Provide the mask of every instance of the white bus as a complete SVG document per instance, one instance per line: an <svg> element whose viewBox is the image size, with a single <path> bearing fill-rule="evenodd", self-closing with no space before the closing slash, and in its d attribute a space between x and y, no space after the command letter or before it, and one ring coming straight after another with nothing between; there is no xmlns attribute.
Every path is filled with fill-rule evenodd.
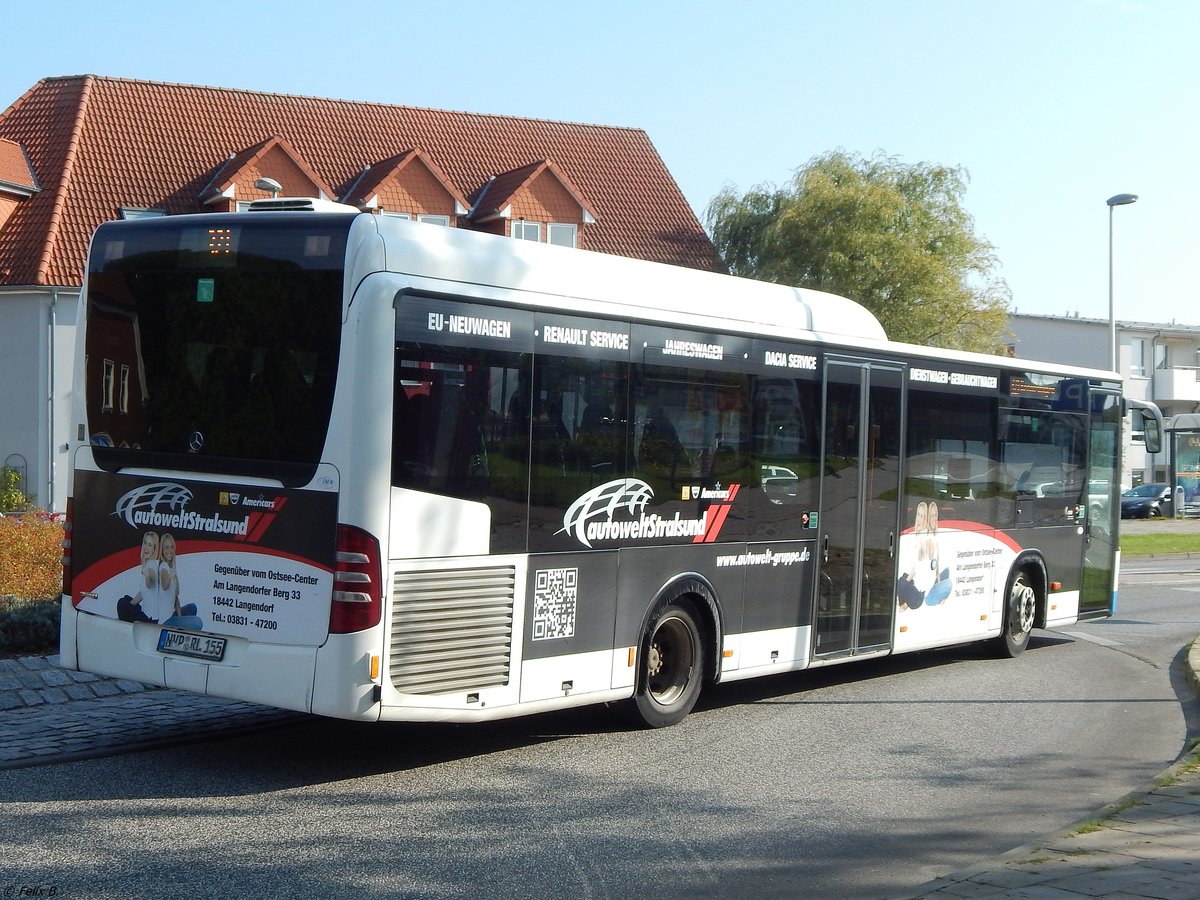
<svg viewBox="0 0 1200 900"><path fill-rule="evenodd" d="M1116 593L1122 398L1116 374L891 343L863 307L829 294L318 206L311 210L181 216L103 224L93 237L84 292L61 633L62 664L103 675L347 719L469 722L623 700L651 727L679 722L709 684L966 642L989 641L1012 656L1025 649L1031 630L1113 613Z"/></svg>

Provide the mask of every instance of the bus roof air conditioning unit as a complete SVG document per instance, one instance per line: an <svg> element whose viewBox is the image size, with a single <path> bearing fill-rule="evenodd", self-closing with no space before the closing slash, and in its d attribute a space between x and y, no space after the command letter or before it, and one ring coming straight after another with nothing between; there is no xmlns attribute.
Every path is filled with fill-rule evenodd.
<svg viewBox="0 0 1200 900"><path fill-rule="evenodd" d="M249 204L248 211L300 211L356 213L362 212L357 207L328 200L313 198L276 198L255 200Z"/></svg>

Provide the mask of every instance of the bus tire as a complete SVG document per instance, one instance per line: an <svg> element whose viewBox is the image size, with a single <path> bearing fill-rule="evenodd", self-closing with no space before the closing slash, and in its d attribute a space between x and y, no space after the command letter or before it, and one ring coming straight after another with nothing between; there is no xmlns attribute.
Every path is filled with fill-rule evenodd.
<svg viewBox="0 0 1200 900"><path fill-rule="evenodd" d="M633 702L637 716L647 727L658 728L676 724L686 717L696 704L702 687L704 666L704 643L701 629L692 608L685 603L674 602L662 605L648 623L640 648L642 663L638 685Z"/></svg>
<svg viewBox="0 0 1200 900"><path fill-rule="evenodd" d="M1037 594L1034 581L1029 571L1023 568L1013 573L1008 586L1002 634L998 640L997 646L1004 656L1015 657L1021 654L1027 648L1036 619L1037 603Z"/></svg>

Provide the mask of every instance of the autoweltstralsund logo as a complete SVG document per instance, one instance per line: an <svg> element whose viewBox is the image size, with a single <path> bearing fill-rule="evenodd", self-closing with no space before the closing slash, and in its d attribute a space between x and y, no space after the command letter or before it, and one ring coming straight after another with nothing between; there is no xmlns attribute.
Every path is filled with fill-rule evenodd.
<svg viewBox="0 0 1200 900"><path fill-rule="evenodd" d="M240 519L227 519L218 513L208 516L189 510L188 506L193 497L191 490L177 483L167 482L157 482L132 489L118 499L114 506L114 514L134 528L166 528L197 532L238 536L246 536L251 520L248 515Z"/></svg>
<svg viewBox="0 0 1200 900"><path fill-rule="evenodd" d="M184 513L193 495L189 489L180 484L168 482L158 482L139 487L129 491L116 501L114 513L133 527L140 527L144 525L169 523L149 521L155 517L178 517Z"/></svg>
<svg viewBox="0 0 1200 900"><path fill-rule="evenodd" d="M611 523L615 513L624 508L631 517L639 516L653 497L653 491L646 482L636 479L618 479L601 485L588 491L575 500L563 515L564 526L558 533L573 533L577 540L588 547L592 546L588 533L588 524L598 519Z"/></svg>

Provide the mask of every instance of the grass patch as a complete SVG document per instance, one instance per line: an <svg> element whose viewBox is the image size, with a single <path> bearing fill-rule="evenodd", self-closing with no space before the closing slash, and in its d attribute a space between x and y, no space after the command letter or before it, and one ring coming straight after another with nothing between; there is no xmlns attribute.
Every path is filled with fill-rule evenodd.
<svg viewBox="0 0 1200 900"><path fill-rule="evenodd" d="M1164 533L1160 534L1123 534L1119 540L1123 556L1142 556L1191 552L1200 553L1200 533L1190 534Z"/></svg>

